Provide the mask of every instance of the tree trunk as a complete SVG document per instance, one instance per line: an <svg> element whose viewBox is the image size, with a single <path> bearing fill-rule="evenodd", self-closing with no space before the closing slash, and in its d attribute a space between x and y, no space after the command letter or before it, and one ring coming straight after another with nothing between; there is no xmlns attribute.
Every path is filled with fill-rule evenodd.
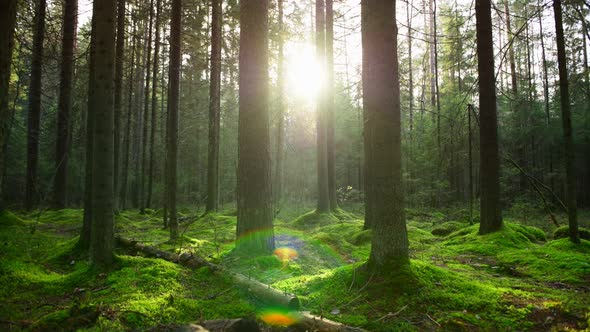
<svg viewBox="0 0 590 332"><path fill-rule="evenodd" d="M148 35L146 49L146 55L147 57L145 71L146 69L146 75L144 95L144 101L142 135L143 141L141 147L141 158L140 193L140 213L143 214L147 205L146 184L147 177L146 177L148 161L148 134L150 109L150 105L149 99L150 95L151 69L152 34L154 10L153 7L153 0L151 0L150 3L149 12Z"/></svg>
<svg viewBox="0 0 590 332"><path fill-rule="evenodd" d="M104 0L94 3L94 11L96 18L96 26L94 56L94 78L90 85L93 90L95 102L94 110L98 116L94 117L94 134L95 148L93 154L93 169L92 174L93 178L92 195L92 222L90 256L91 264L100 267L108 267L112 265L114 256L114 217L113 213L114 205L113 185L114 175L114 89L116 10L116 0Z"/></svg>
<svg viewBox="0 0 590 332"><path fill-rule="evenodd" d="M176 203L177 185L177 164L178 142L178 122L180 87L181 53L181 30L182 0L172 0L170 41L169 80L170 87L168 95L167 144L166 169L167 173L166 182L166 207L168 215L168 223L170 230L170 236L171 240L175 240L178 236L178 227Z"/></svg>
<svg viewBox="0 0 590 332"><path fill-rule="evenodd" d="M238 162L238 183L237 248L246 252L270 253L274 248L274 240L272 218L272 205L270 157L268 69L269 64L268 55L268 22L269 0L241 0L240 5L239 103Z"/></svg>
<svg viewBox="0 0 590 332"><path fill-rule="evenodd" d="M328 178L329 204L332 211L334 211L338 208L337 199L337 189L335 163L335 131L334 80L334 23L333 0L326 0L326 33L325 37L326 57L326 74L327 78L326 89L326 104L325 108L327 123L327 156Z"/></svg>
<svg viewBox="0 0 590 332"><path fill-rule="evenodd" d="M35 207L38 202L38 183L39 149L40 121L41 113L41 88L43 53L43 48L45 29L46 0L38 0L36 8L34 21L35 26L33 36L33 45L31 71L29 94L29 103L27 127L27 168L25 202L25 209L29 210Z"/></svg>
<svg viewBox="0 0 590 332"><path fill-rule="evenodd" d="M7 134L10 118L10 112L8 106L8 102L11 71L12 54L14 43L14 31L16 20L17 4L17 0L5 0L0 5L0 149L0 171L4 172L5 166L5 160L6 156L3 148L8 138ZM3 185L2 181L3 177L0 177L0 213L4 208L4 204L2 191Z"/></svg>
<svg viewBox="0 0 590 332"><path fill-rule="evenodd" d="M566 198L568 210L569 232L570 240L575 243L580 243L577 216L576 187L575 156L571 118L569 94L568 77L564 35L562 19L562 9L561 0L554 0L553 3L555 20L558 62L560 99L564 140L565 163L566 177Z"/></svg>
<svg viewBox="0 0 590 332"><path fill-rule="evenodd" d="M317 114L317 182L318 188L317 207L316 211L319 213L326 213L330 212L330 201L329 192L328 169L327 134L327 112L326 108L327 102L327 97L321 92L318 97L316 110ZM316 56L323 69L325 62L325 15L324 0L316 0L315 8L316 12L315 22L316 24Z"/></svg>
<svg viewBox="0 0 590 332"><path fill-rule="evenodd" d="M277 137L275 173L274 190L274 206L275 214L280 208L281 201L282 197L283 177L283 165L284 143L285 102L284 99L284 42L284 27L283 19L284 15L283 8L283 0L278 0L278 24L279 32L278 49L277 82L277 87L278 97L277 104L278 110Z"/></svg>
<svg viewBox="0 0 590 332"><path fill-rule="evenodd" d="M362 116L363 130L363 135L364 161L363 168L364 190L364 211L365 219L363 228L366 230L372 228L374 221L373 177L374 173L372 169L372 163L373 159L371 155L372 149L372 136L371 131L373 127L373 117L371 112L369 112L369 106L366 99L363 97L363 112ZM368 60L371 55L367 47L362 47L362 68L369 68ZM362 87L363 93L371 88L370 82L367 77L367 71L362 69ZM368 15L361 15L361 26L364 27L368 25ZM367 33L367 29L361 28L362 40L368 39ZM367 11L366 6L368 2L361 1L361 11Z"/></svg>
<svg viewBox="0 0 590 332"><path fill-rule="evenodd" d="M158 72L160 39L160 19L162 3L162 0L157 0L155 23L155 30L154 41L155 39L154 56L152 74L151 121L149 149L149 159L148 182L146 205L146 207L150 208L152 203L153 185L155 166L155 140L157 124L157 110L158 106L157 91L157 87L158 79L157 81Z"/></svg>
<svg viewBox="0 0 590 332"><path fill-rule="evenodd" d="M480 157L481 205L479 234L485 234L500 230L502 226L502 219L500 201L499 168L499 157L495 81L495 73L491 13L491 0L478 0L476 4L476 15L477 29L476 27L479 91L480 115Z"/></svg>
<svg viewBox="0 0 590 332"><path fill-rule="evenodd" d="M121 179L119 201L119 208L124 210L127 206L128 180L129 176L130 149L131 145L131 133L133 113L133 91L135 86L134 76L136 53L136 46L137 42L136 29L137 25L134 16L136 11L132 11L131 16L133 21L132 40L131 53L130 72L128 80L127 103L127 121L125 131L124 145L123 162L121 172Z"/></svg>
<svg viewBox="0 0 590 332"><path fill-rule="evenodd" d="M507 43L508 47L511 81L511 85L512 99L510 103L513 112L516 118L514 125L517 129L516 149L515 154L519 164L524 167L526 163L524 145L526 141L523 137L521 137L523 130L523 126L522 119L524 118L522 114L520 99L518 93L518 87L516 69L514 50L514 38L511 26L511 19L508 0L504 0L505 17L507 33ZM524 190L526 187L526 178L520 173L519 180L519 186L520 190Z"/></svg>
<svg viewBox="0 0 590 332"><path fill-rule="evenodd" d="M91 241L92 221L92 197L93 177L94 131L95 107L95 96L93 88L95 73L96 21L95 8L93 8L93 13L91 23L91 28L90 51L88 57L89 70L88 81L88 90L86 118L86 133L85 156L85 171L84 200L83 204L84 208L83 220L83 224L79 240L77 246L84 250L89 249Z"/></svg>
<svg viewBox="0 0 590 332"><path fill-rule="evenodd" d="M207 187L207 197L206 212L214 212L218 210L219 197L219 150L220 128L220 97L221 75L221 45L222 23L222 0L212 0L211 49L210 94L209 92L209 131L208 154Z"/></svg>
<svg viewBox="0 0 590 332"><path fill-rule="evenodd" d="M362 0L362 45L365 58L363 62L363 76L364 84L363 95L365 112L372 117L370 132L370 154L373 176L372 190L373 212L373 235L368 265L371 270L382 275L390 273L409 263L407 231L405 221L401 163L401 124L399 74L397 51L397 34L395 0Z"/></svg>
<svg viewBox="0 0 590 332"><path fill-rule="evenodd" d="M546 119L546 128L549 129L551 120L550 111L550 104L548 74L546 57L545 48L543 28L542 15L539 15L539 23L541 47L542 62L543 82L544 102L544 106ZM548 149L550 187L554 191L553 161L553 157L552 148L553 143L550 139Z"/></svg>
<svg viewBox="0 0 590 332"><path fill-rule="evenodd" d="M68 0L64 1L63 16L62 58L61 61L60 84L56 132L57 133L56 146L54 188L53 207L57 209L62 209L66 207L67 201L67 186L68 150L68 144L70 133L70 116L72 105L72 88L74 57L74 53L76 37L77 17L77 0Z"/></svg>
<svg viewBox="0 0 590 332"><path fill-rule="evenodd" d="M116 46L115 65L114 98L114 201L115 211L118 211L119 205L118 196L119 192L120 160L121 154L120 150L121 140L121 129L123 82L124 50L125 38L125 0L117 0L117 25Z"/></svg>

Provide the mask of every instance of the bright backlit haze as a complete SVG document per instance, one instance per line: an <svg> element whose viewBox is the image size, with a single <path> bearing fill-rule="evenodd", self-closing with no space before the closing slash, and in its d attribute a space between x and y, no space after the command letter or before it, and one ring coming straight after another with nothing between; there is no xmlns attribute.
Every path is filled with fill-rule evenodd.
<svg viewBox="0 0 590 332"><path fill-rule="evenodd" d="M288 87L285 92L288 97L307 102L313 102L324 89L325 81L325 71L322 65L316 57L314 47L306 43L287 43L285 49L286 86Z"/></svg>

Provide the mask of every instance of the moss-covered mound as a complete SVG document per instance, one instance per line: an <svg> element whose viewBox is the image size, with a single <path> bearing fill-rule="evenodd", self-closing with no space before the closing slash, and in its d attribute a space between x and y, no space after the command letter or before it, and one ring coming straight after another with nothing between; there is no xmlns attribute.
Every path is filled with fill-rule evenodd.
<svg viewBox="0 0 590 332"><path fill-rule="evenodd" d="M436 236L440 236L443 237L448 235L459 230L468 226L468 224L466 223L454 221L450 221L442 224L436 228L432 229L431 233Z"/></svg>
<svg viewBox="0 0 590 332"><path fill-rule="evenodd" d="M302 229L307 229L311 228L324 226L337 223L341 222L337 217L330 213L319 213L314 210L303 215L299 217L292 221L291 226Z"/></svg>
<svg viewBox="0 0 590 332"><path fill-rule="evenodd" d="M554 239L568 238L569 236L569 227L567 226L561 226L554 231L553 235ZM587 228L580 227L579 230L579 234L581 239L590 240L590 230L586 229Z"/></svg>

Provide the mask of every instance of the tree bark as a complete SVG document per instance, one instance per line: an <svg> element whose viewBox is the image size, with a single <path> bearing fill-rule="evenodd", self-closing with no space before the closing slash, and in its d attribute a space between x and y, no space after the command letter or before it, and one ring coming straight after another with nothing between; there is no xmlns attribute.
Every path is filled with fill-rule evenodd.
<svg viewBox="0 0 590 332"><path fill-rule="evenodd" d="M155 23L155 33L154 38L155 42L154 51L154 56L152 74L151 120L150 134L149 153L148 187L147 194L146 207L151 207L152 203L153 185L155 166L155 142L157 123L157 111L158 107L157 88L158 79L157 81L158 72L160 39L160 19L162 3L162 0L157 0Z"/></svg>
<svg viewBox="0 0 590 332"><path fill-rule="evenodd" d="M148 162L148 135L150 108L150 93L151 73L150 69L151 63L152 39L153 20L154 12L153 5L154 1L150 1L149 13L148 34L146 49L146 55L147 57L145 71L146 69L146 74L144 96L143 122L142 131L143 144L141 146L141 158L140 197L140 212L141 214L145 213L145 209L147 206L146 183L147 177L146 177Z"/></svg>
<svg viewBox="0 0 590 332"><path fill-rule="evenodd" d="M133 113L134 108L133 101L133 91L135 86L134 81L135 72L136 48L137 41L136 30L136 21L134 17L135 13L134 10L131 14L133 24L132 35L131 57L130 68L130 73L128 78L127 105L127 113L124 144L123 162L121 172L121 178L119 200L119 208L123 210L127 208L128 179L129 175L130 149L131 147L131 133Z"/></svg>
<svg viewBox="0 0 590 332"><path fill-rule="evenodd" d="M94 134L95 148L93 152L93 168L92 173L93 179L92 194L92 223L90 253L90 260L92 265L100 267L108 267L113 264L114 254L114 217L113 213L114 205L113 185L114 175L114 89L116 10L116 0L103 0L94 4L94 12L96 19L96 39L94 51L94 69L95 75L91 85L94 94L95 102Z"/></svg>
<svg viewBox="0 0 590 332"><path fill-rule="evenodd" d="M492 31L491 10L491 0L477 0L476 5L476 17L477 27L476 31L477 41L477 49L480 111L480 160L481 206L479 234L486 234L500 230L503 224L502 219L500 201L499 168L499 157L495 81L495 72Z"/></svg>
<svg viewBox="0 0 590 332"><path fill-rule="evenodd" d="M566 198L568 210L569 232L569 238L574 243L580 243L577 215L576 186L575 157L575 151L571 121L569 90L567 63L562 17L562 7L561 0L553 0L556 33L559 79L560 102L562 117L562 121L564 140L564 144L566 179Z"/></svg>
<svg viewBox="0 0 590 332"><path fill-rule="evenodd" d="M221 45L222 23L222 0L212 0L211 49L211 61L209 103L209 131L208 154L207 187L207 195L206 212L214 212L218 210L219 196L219 150L220 128L220 98L221 76Z"/></svg>
<svg viewBox="0 0 590 332"><path fill-rule="evenodd" d="M317 182L318 188L317 207L316 211L319 213L326 213L330 212L329 182L328 177L328 163L327 140L327 117L326 102L327 98L324 93L320 93L317 98L317 104L316 108L317 116ZM324 0L316 0L315 6L316 40L316 57L321 64L323 69L325 62L325 11Z"/></svg>
<svg viewBox="0 0 590 332"><path fill-rule="evenodd" d="M8 103L11 71L12 55L14 44L14 33L16 20L17 4L17 0L5 0L0 5L0 149L0 171L4 173L5 165L5 160L6 156L3 148L8 138L8 129L10 118L10 113ZM4 210L4 203L2 190L3 186L3 177L0 177L0 212Z"/></svg>
<svg viewBox="0 0 590 332"><path fill-rule="evenodd" d="M57 209L62 209L66 207L67 201L67 172L69 156L68 153L68 144L70 133L70 117L72 105L72 86L73 76L74 54L76 37L77 19L77 0L67 0L64 3L63 18L62 53L60 79L60 85L56 131L57 135L56 144L55 165L56 173L54 179L53 207Z"/></svg>
<svg viewBox="0 0 590 332"><path fill-rule="evenodd" d="M274 248L274 239L272 219L272 209L270 160L268 68L269 64L268 53L268 22L269 0L241 0L240 5L239 105L238 154L238 183L237 248L250 253L270 253Z"/></svg>
<svg viewBox="0 0 590 332"><path fill-rule="evenodd" d="M397 50L397 34L395 0L363 0L361 12L363 24L362 44L364 57L363 64L363 74L364 86L363 95L365 112L372 117L370 131L370 154L373 177L372 189L373 213L373 235L368 267L376 273L383 275L396 271L399 267L409 264L408 241L404 209L404 192L402 186L401 153L401 126L399 72Z"/></svg>
<svg viewBox="0 0 590 332"><path fill-rule="evenodd" d="M335 211L338 207L337 200L337 188L335 162L335 131L334 78L334 23L333 0L326 0L326 33L325 37L326 57L326 104L325 109L327 121L327 156L328 178L329 203L331 211Z"/></svg>
<svg viewBox="0 0 590 332"><path fill-rule="evenodd" d="M29 210L35 207L38 202L38 180L40 123L41 113L41 89L43 53L43 48L45 29L46 0L37 0L34 21L35 26L33 36L33 45L31 71L29 94L29 103L27 127L27 168L25 200L25 209Z"/></svg>
<svg viewBox="0 0 590 332"><path fill-rule="evenodd" d="M181 59L181 38L182 0L172 0L170 38L169 82L167 132L167 144L166 169L167 173L166 182L166 206L171 239L174 240L178 237L178 227L176 203L177 185L177 164L178 142L178 124L180 81Z"/></svg>
<svg viewBox="0 0 590 332"><path fill-rule="evenodd" d="M283 0L278 0L278 24L279 32L278 49L277 82L277 88L278 96L277 105L278 109L277 138L275 171L274 192L274 208L276 214L280 208L281 201L282 197L283 177L284 134L285 112L284 89L284 29L284 25L283 21L284 15L283 4Z"/></svg>
<svg viewBox="0 0 590 332"><path fill-rule="evenodd" d="M122 107L123 83L124 49L125 38L125 0L117 0L117 25L116 46L115 65L114 98L114 198L115 211L118 211L119 205L118 195L119 193L120 160L121 156L120 150L121 140L121 129Z"/></svg>
<svg viewBox="0 0 590 332"><path fill-rule="evenodd" d="M77 246L84 250L89 249L91 241L92 221L93 211L92 201L94 144L94 131L95 107L95 96L93 87L95 74L96 22L95 8L93 8L93 13L91 23L91 28L90 51L88 57L88 68L89 72L88 81L88 91L86 117L86 132L85 155L85 171L84 200L83 204L84 208L83 220L83 224L79 240Z"/></svg>
<svg viewBox="0 0 590 332"><path fill-rule="evenodd" d="M369 112L369 106L366 99L363 97L363 115L362 113L364 160L363 168L364 190L364 212L365 217L364 224L364 229L371 229L374 222L373 178L374 174L372 167L372 136L371 132L373 127L373 117L371 112ZM368 60L371 55L368 47L362 47L362 68L369 68L369 64ZM362 87L363 93L371 88L369 80L367 77L367 70L362 69ZM368 15L361 15L361 26L364 27L368 25ZM361 28L362 40L368 39L367 33L367 29ZM361 0L361 11L367 11L366 6L367 2Z"/></svg>

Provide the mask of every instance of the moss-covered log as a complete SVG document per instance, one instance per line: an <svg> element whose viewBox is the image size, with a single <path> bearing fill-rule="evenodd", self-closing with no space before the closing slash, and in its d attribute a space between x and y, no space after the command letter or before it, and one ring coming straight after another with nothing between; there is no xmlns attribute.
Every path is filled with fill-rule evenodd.
<svg viewBox="0 0 590 332"><path fill-rule="evenodd" d="M132 240L117 237L117 243L122 247L134 249L150 256L164 259L194 269L204 267L208 267L217 274L231 277L233 282L240 287L245 289L264 302L275 305L280 305L293 310L299 310L299 300L295 295L286 293L271 287L270 285L264 284L254 279L245 276L241 274L229 271L220 266L207 261L199 256L187 254L183 254L179 255L150 246L145 245Z"/></svg>

